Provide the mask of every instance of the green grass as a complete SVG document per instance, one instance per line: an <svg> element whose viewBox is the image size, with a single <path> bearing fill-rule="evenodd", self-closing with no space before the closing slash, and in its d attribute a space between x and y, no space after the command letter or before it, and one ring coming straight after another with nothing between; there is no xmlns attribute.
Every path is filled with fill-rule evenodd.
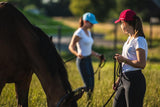
<svg viewBox="0 0 160 107"><path fill-rule="evenodd" d="M113 80L113 61L108 61L105 66L101 71L101 78L99 82L98 78L96 73L95 78L95 88L93 96L93 100L91 103L90 107L102 107L103 105L108 99L112 93L113 92L112 88ZM147 88L144 101L144 107L158 107L160 104L160 86L158 85L160 80L160 76L159 78L160 72L160 68L159 64L155 63L148 63L144 71L143 72L146 78L147 86ZM33 75L33 79L31 85L29 93L29 107L46 107L46 97L40 84L39 81L35 75ZM13 107L17 105L16 100L14 89L14 84L7 84L3 90L3 91L0 98L0 106L7 107ZM68 72L69 80L71 84L73 89L83 86L83 83L79 73L77 70L75 63L76 62L70 62L68 63L67 64L67 68ZM85 107L86 103L87 103L86 100L87 97L85 92L81 99L78 100L78 103L79 107ZM113 102L113 97L112 99L107 106L107 107L111 107ZM93 64L95 70L98 65L98 62L94 62Z"/></svg>
<svg viewBox="0 0 160 107"><path fill-rule="evenodd" d="M117 51L113 50L109 48L99 47L101 48L94 47L95 50L104 53L107 60L106 65L101 70L100 82L98 79L98 75L96 73L95 78L95 87L93 95L93 99L90 105L90 107L102 107L103 105L108 99L113 92L112 86L113 82L113 61L112 57L116 52L121 51L120 49ZM159 107L160 103L160 87L159 83L160 79L160 60L156 60L152 59L152 57L159 58L160 46L158 46L151 49L149 49L149 53L148 58L147 65L143 72L146 78L147 88L144 100L144 107ZM33 77L29 93L29 107L46 107L47 105L46 101L46 97L38 79L34 74ZM16 98L14 88L14 84L7 84L3 90L1 95L0 98L0 106L5 107L13 107L17 105L16 100ZM68 71L69 80L73 89L83 86L83 83L80 75L76 67L75 60L74 60L67 63L66 62L67 73ZM85 107L87 102L86 103L86 99L87 97L85 92L81 99L78 100L78 103L79 107ZM95 70L98 66L99 62L97 59L93 59L93 66ZM108 103L107 107L111 107L113 102L113 97L112 100ZM62 57L63 57L65 61L66 59L65 53Z"/></svg>
<svg viewBox="0 0 160 107"><path fill-rule="evenodd" d="M67 26L60 22L53 20L53 18L45 16L46 15L41 15L41 14L39 15L33 14L29 12L23 11L22 11L23 13L32 24L37 26L41 28L46 34L51 35L57 35L60 29L61 31L61 35L63 36L67 36L65 35L73 33L75 29Z"/></svg>

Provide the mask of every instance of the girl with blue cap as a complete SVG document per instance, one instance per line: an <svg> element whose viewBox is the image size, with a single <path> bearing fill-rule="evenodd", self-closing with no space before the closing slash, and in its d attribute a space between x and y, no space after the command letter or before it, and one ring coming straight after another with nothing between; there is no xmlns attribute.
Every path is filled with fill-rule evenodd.
<svg viewBox="0 0 160 107"><path fill-rule="evenodd" d="M79 27L74 33L72 37L71 41L69 45L69 50L77 57L76 61L77 67L80 73L86 88L86 90L88 93L88 97L90 98L92 91L93 93L94 85L94 73L91 60L91 56L94 56L100 59L101 54L98 53L92 50L92 46L94 41L91 35L91 32L87 29L90 29L94 26L92 25L99 23L96 20L95 15L89 12L88 12L84 14L82 18L81 16L79 23Z"/></svg>

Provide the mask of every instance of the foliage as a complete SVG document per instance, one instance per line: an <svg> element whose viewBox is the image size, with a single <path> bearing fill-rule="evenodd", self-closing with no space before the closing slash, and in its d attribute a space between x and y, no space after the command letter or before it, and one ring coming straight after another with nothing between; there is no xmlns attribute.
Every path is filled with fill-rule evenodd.
<svg viewBox="0 0 160 107"><path fill-rule="evenodd" d="M115 1L113 0L91 0L92 2L91 1L92 7L92 9L96 16L98 20L102 21L106 21L104 20L110 15L107 13L110 13L108 12L115 8Z"/></svg>
<svg viewBox="0 0 160 107"><path fill-rule="evenodd" d="M56 16L54 15L61 16L72 16L70 15L78 16L82 16L82 14L89 11L90 12L94 13L99 21L104 21L109 20L114 18L117 19L121 11L128 8L133 9L137 14L143 18L143 20L148 21L151 16L152 10L154 11L152 15L157 14L159 13L155 12L156 8L155 5L152 0L112 0L58 0L58 2L57 3L53 3L52 0L48 0L50 1L46 4L43 4L42 0L4 0L2 1L7 1L13 4L22 9L28 5L35 5L39 10L43 10L47 15L52 16ZM52 11L55 10L57 11ZM143 9L142 7L143 5ZM3 0L0 0L1 1Z"/></svg>
<svg viewBox="0 0 160 107"><path fill-rule="evenodd" d="M27 5L33 4L40 8L42 7L42 0L2 0L8 2L9 2L17 6L17 7L22 9Z"/></svg>
<svg viewBox="0 0 160 107"><path fill-rule="evenodd" d="M96 15L97 19L102 21L103 19L104 21L105 17L109 14L107 14L110 10L110 9L114 7L114 3L116 3L112 0L84 0L86 1L78 0L71 0L70 7L70 9L73 14L73 15L78 16L82 16L83 13L84 15L84 13L89 11L90 12L94 13Z"/></svg>
<svg viewBox="0 0 160 107"><path fill-rule="evenodd" d="M115 0L116 4L114 5L116 5L114 9L111 10L109 14L110 14L110 18L117 17L118 19L118 17L121 12L122 11L129 8L130 9L134 10L139 15L145 20L149 18L150 17L149 14L149 10L148 6L149 8L149 2L150 4L149 0L131 0L133 1L127 0ZM142 7L143 5L143 9Z"/></svg>
<svg viewBox="0 0 160 107"><path fill-rule="evenodd" d="M91 11L91 0L71 0L70 5L69 7L73 15L74 14L76 16L82 16L82 14L88 11Z"/></svg>
<svg viewBox="0 0 160 107"><path fill-rule="evenodd" d="M83 13L88 11L93 12L100 21L105 21L107 19L111 19L116 18L114 19L118 18L119 15L122 10L127 9L129 8L133 10L139 15L146 21L146 20L148 21L150 17L150 13L153 6L151 3L153 3L152 1L148 0L131 0L133 1L127 0L87 0L83 1L79 0L71 0L70 7L70 9L73 14L73 15L78 16L82 15ZM143 9L142 7L143 5Z"/></svg>
<svg viewBox="0 0 160 107"><path fill-rule="evenodd" d="M75 29L69 27L60 22L56 21L55 22L52 18L42 15L37 15L26 11L22 11L20 12L24 12L23 13L32 24L37 26L41 28L46 34L51 35L57 35L59 30L63 31L62 32L61 34L63 35L65 34L72 33Z"/></svg>

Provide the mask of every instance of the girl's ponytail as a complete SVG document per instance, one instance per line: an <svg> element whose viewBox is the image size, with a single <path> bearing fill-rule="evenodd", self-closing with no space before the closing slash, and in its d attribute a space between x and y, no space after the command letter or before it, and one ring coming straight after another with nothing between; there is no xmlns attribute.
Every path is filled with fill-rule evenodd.
<svg viewBox="0 0 160 107"><path fill-rule="evenodd" d="M84 18L80 17L79 22L79 27L82 27L84 23L83 24L83 19Z"/></svg>
<svg viewBox="0 0 160 107"><path fill-rule="evenodd" d="M135 16L134 15L135 21L135 27L134 28L135 32L135 36L143 36L145 39L144 31L143 33L142 20L139 18L141 17Z"/></svg>
<svg viewBox="0 0 160 107"><path fill-rule="evenodd" d="M133 15L134 20L132 21L125 21L131 26L132 26L135 32L135 36L141 36L145 38L144 32L143 31L142 22L140 18L141 17L139 17L135 15L134 17Z"/></svg>

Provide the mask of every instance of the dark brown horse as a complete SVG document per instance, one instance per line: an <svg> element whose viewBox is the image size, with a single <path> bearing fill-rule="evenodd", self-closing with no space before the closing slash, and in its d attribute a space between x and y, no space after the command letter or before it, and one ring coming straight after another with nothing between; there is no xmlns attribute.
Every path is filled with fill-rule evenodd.
<svg viewBox="0 0 160 107"><path fill-rule="evenodd" d="M39 79L46 95L47 99L47 103L49 107L54 107L58 106L67 107L73 107L77 106L76 100L81 97L75 98L74 94L69 83L66 70L63 62L61 58L57 52L55 46L50 40L48 36L41 30L30 23L23 14L12 5L9 3L0 2L0 50L1 48L0 57L0 94L6 83L15 83L16 93L17 98L19 107L28 107L28 96L29 88L33 72L35 73Z"/></svg>

